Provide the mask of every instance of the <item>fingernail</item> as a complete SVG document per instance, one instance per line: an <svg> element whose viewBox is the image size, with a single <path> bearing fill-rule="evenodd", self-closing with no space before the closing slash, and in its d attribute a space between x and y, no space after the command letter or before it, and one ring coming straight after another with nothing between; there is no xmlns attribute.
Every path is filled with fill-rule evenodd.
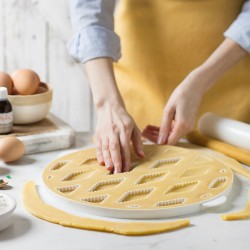
<svg viewBox="0 0 250 250"><path fill-rule="evenodd" d="M141 157L145 157L145 154L142 149L141 151L140 149L139 153Z"/></svg>
<svg viewBox="0 0 250 250"><path fill-rule="evenodd" d="M165 136L163 135L159 135L157 142L159 144L164 144L165 142Z"/></svg>
<svg viewBox="0 0 250 250"><path fill-rule="evenodd" d="M105 162L106 168L108 168L108 169L113 167L113 165L111 161L107 161L106 164Z"/></svg>
<svg viewBox="0 0 250 250"><path fill-rule="evenodd" d="M105 165L104 161L99 161L99 165L104 166Z"/></svg>
<svg viewBox="0 0 250 250"><path fill-rule="evenodd" d="M114 174L116 174L120 173L120 172L116 167L114 170Z"/></svg>
<svg viewBox="0 0 250 250"><path fill-rule="evenodd" d="M114 168L111 166L106 166L106 169L110 171Z"/></svg>
<svg viewBox="0 0 250 250"><path fill-rule="evenodd" d="M118 164L119 165L115 165L114 170L114 174L122 172L120 170L120 165Z"/></svg>

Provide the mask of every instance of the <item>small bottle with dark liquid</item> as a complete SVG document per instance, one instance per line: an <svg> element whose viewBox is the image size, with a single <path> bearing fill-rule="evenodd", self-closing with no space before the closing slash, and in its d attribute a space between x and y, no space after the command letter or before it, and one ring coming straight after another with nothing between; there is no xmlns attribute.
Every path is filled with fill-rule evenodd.
<svg viewBox="0 0 250 250"><path fill-rule="evenodd" d="M0 134L6 134L11 132L12 131L13 121L13 115L12 106L8 99L8 93L7 88L3 87L0 87Z"/></svg>

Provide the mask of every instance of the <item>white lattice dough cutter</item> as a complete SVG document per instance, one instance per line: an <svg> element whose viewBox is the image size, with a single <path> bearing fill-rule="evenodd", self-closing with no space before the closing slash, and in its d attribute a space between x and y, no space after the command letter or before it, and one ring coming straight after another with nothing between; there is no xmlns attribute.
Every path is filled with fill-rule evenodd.
<svg viewBox="0 0 250 250"><path fill-rule="evenodd" d="M134 169L128 173L124 173L112 175L105 168L98 165L95 158L95 149L85 150L70 154L57 159L51 163L44 169L43 176L44 188L43 197L47 196L48 199L57 203L57 207L70 211L77 215L83 215L87 213L100 216L116 218L143 219L165 218L197 212L207 208L220 205L225 202L233 184L233 172L227 167L226 162L220 161L202 152L170 146L145 145L144 150L146 154L146 158L142 160L136 159L133 155Z"/></svg>

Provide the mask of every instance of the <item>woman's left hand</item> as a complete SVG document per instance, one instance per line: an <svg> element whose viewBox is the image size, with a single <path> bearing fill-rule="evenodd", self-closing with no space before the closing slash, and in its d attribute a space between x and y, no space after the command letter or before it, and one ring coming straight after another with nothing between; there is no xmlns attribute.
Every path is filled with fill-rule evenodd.
<svg viewBox="0 0 250 250"><path fill-rule="evenodd" d="M198 109L200 105L204 91L201 82L207 81L199 72L199 68L189 74L179 86L175 89L167 103L164 109L161 127L149 125L143 130L142 135L149 140L159 144L166 144L175 145L181 137L185 135L193 129Z"/></svg>
<svg viewBox="0 0 250 250"><path fill-rule="evenodd" d="M219 78L243 57L247 55L247 51L231 39L226 38L223 42L211 55L203 64L191 72L174 91L164 109L161 127L157 127L148 125L144 130L142 134L144 137L156 143L163 144L169 144L173 145L177 143L180 138L185 135L193 129L197 112L201 101L204 94L216 81Z"/></svg>

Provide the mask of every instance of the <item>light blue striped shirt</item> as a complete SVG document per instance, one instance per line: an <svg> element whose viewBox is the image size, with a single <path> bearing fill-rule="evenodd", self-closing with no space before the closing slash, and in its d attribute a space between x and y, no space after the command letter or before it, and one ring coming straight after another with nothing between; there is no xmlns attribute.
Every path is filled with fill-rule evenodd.
<svg viewBox="0 0 250 250"><path fill-rule="evenodd" d="M67 45L69 53L79 62L83 63L91 59L105 57L113 58L116 62L121 56L120 39L114 31L114 19L113 15L115 7L116 0L69 0L70 8L70 14L73 27L75 31L75 34ZM250 0L246 0L241 12L237 18L225 32L224 36L233 40L237 43L244 49L250 53Z"/></svg>

